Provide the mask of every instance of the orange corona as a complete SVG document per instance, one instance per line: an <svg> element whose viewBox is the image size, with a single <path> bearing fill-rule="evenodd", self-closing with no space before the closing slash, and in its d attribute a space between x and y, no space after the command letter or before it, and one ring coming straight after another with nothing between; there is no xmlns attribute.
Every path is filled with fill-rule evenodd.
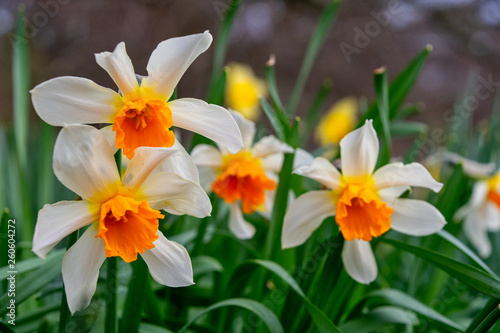
<svg viewBox="0 0 500 333"><path fill-rule="evenodd" d="M147 249L155 248L153 242L158 239L157 231L159 223L158 220L164 217L158 210L153 210L146 201L139 202L128 196L117 195L112 198L101 205L99 225L99 230L97 236L104 240L106 257L119 256L126 262L131 262L137 259L137 253L143 253Z"/></svg>
<svg viewBox="0 0 500 333"><path fill-rule="evenodd" d="M388 207L385 202L381 201L375 190L371 177L362 177L358 179L352 179L344 178L345 183L345 188L341 191L340 196L337 202L336 215L336 220L345 239L350 241L356 239L368 241L383 234L389 230L391 226L391 222L390 217L394 210Z"/></svg>
<svg viewBox="0 0 500 333"><path fill-rule="evenodd" d="M112 130L116 132L116 144L117 148L123 148L123 152L130 160L134 155L134 150L138 147L142 146L157 147L171 147L175 142L175 134L169 129L173 126L172 112L165 102L159 100L140 98L139 99L125 102L123 106L114 119Z"/></svg>
<svg viewBox="0 0 500 333"><path fill-rule="evenodd" d="M250 214L263 205L265 200L265 190L272 190L276 188L276 182L268 178L262 168L260 160L253 157L250 152L245 151L232 155L228 155L224 157L222 172L212 185L212 189L215 194L224 199L226 203L231 203L239 199L242 201L242 209L244 213Z"/></svg>

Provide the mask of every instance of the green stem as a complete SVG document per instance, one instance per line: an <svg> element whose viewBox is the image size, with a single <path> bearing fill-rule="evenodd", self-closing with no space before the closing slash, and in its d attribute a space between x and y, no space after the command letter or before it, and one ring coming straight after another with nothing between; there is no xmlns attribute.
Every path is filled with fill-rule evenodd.
<svg viewBox="0 0 500 333"><path fill-rule="evenodd" d="M63 284L61 300L60 314L59 327L59 332L62 333L66 332L66 327L68 322L71 317L70 311L67 304L67 299L65 289ZM67 243L66 250L68 250L75 244L78 239L79 233L78 235L78 230L74 232L67 236Z"/></svg>
<svg viewBox="0 0 500 333"><path fill-rule="evenodd" d="M117 257L108 257L107 262L106 288L108 293L108 297L106 305L105 316L105 333L116 333L116 320L117 316L116 311L116 284L117 262Z"/></svg>
<svg viewBox="0 0 500 333"><path fill-rule="evenodd" d="M123 317L121 321L120 328L120 333L133 333L138 331L141 320L141 315L146 292L146 284L148 277L148 268L141 256L138 256L137 260L132 263L133 270L133 274L129 283L128 290L123 313Z"/></svg>

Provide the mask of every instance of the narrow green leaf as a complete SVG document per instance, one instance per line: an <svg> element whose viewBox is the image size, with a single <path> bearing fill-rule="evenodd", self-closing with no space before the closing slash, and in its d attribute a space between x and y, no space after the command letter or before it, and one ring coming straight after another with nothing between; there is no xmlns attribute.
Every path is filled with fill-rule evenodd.
<svg viewBox="0 0 500 333"><path fill-rule="evenodd" d="M226 70L223 70L214 80L209 89L209 92L207 97L207 101L208 103L223 106L225 97L225 89L227 74Z"/></svg>
<svg viewBox="0 0 500 333"><path fill-rule="evenodd" d="M456 164L454 168L453 172L451 176L445 183L443 188L440 192L439 197L435 205L441 212L447 221L451 221L455 213L458 208L459 203L459 199L464 190L464 179L463 166L460 164Z"/></svg>
<svg viewBox="0 0 500 333"><path fill-rule="evenodd" d="M138 333L173 333L173 331L171 331L165 328L150 324L146 323L141 323Z"/></svg>
<svg viewBox="0 0 500 333"><path fill-rule="evenodd" d="M342 331L349 332L363 333L368 332L376 332L389 324L400 324L413 326L418 324L418 320L413 313L396 307L388 306L384 306L375 309L350 321L341 326Z"/></svg>
<svg viewBox="0 0 500 333"><path fill-rule="evenodd" d="M220 262L216 259L209 256L201 255L193 258L192 257L193 275L196 276L208 273L217 272L222 272L224 269Z"/></svg>
<svg viewBox="0 0 500 333"><path fill-rule="evenodd" d="M425 104L421 102L416 103L408 105L400 108L400 109L397 113L393 119L396 120L403 120L409 117L422 112L425 110Z"/></svg>
<svg viewBox="0 0 500 333"><path fill-rule="evenodd" d="M269 270L280 277L282 279L295 291L306 304L308 310L319 332L323 333L334 332L340 332L339 330L323 312L307 298L305 294L300 287L293 277L281 266L274 262L266 260L250 260L249 263L253 263L263 267Z"/></svg>
<svg viewBox="0 0 500 333"><path fill-rule="evenodd" d="M19 281L16 281L16 304L17 306L48 284L61 273L62 262L62 258L58 256L54 256L51 258L46 260L46 263ZM0 304L9 304L10 298L7 292L0 297ZM5 307L0 307L0 316L4 315L9 310ZM16 274L16 280L18 277Z"/></svg>
<svg viewBox="0 0 500 333"><path fill-rule="evenodd" d="M66 292L64 286L64 282L63 284L60 306L59 327L59 333L65 333L68 321L71 316L71 312L68 306L67 301L67 297ZM78 239L79 235L79 231L77 230L72 233L66 237L67 240L66 251L70 249L74 245Z"/></svg>
<svg viewBox="0 0 500 333"><path fill-rule="evenodd" d="M37 169L37 174L36 178L38 182L38 195L37 208L41 208L45 204L53 202L53 188L54 178L52 166L53 146L54 148L55 139L54 128L44 122L39 121L41 133L39 155Z"/></svg>
<svg viewBox="0 0 500 333"><path fill-rule="evenodd" d="M453 332L463 331L463 328L448 318L409 295L397 289L381 289L370 293L366 297L367 299L374 300L378 302L382 301L387 304L401 307L422 315L436 322L444 329Z"/></svg>
<svg viewBox="0 0 500 333"><path fill-rule="evenodd" d="M485 333L489 332L490 328L500 319L500 311L499 306L495 307L489 315L474 329L473 333Z"/></svg>
<svg viewBox="0 0 500 333"><path fill-rule="evenodd" d="M376 93L376 97L379 113L379 117L381 121L382 125L383 140L383 144L378 161L379 166L385 165L389 163L391 156L392 146L391 139L391 135L389 121L390 116L389 113L389 97L388 84L387 71L385 67L382 67L374 71L374 81Z"/></svg>
<svg viewBox="0 0 500 333"><path fill-rule="evenodd" d="M425 260L436 267L444 271L454 278L455 278L467 285L491 297L500 298L500 280L477 268L463 263L434 251L411 245L397 240L381 237L378 239L383 242L394 246L402 250L413 254Z"/></svg>
<svg viewBox="0 0 500 333"><path fill-rule="evenodd" d="M178 332L179 333L185 332L189 327L192 324L197 320L208 313L214 310L219 308L231 306L240 307L248 310L252 312L259 317L268 328L270 332L275 333L279 333L284 332L280 322L274 313L269 309L261 303L250 299L237 298L233 298L218 302L206 308L186 323Z"/></svg>
<svg viewBox="0 0 500 333"><path fill-rule="evenodd" d="M323 12L321 16L314 32L310 40L299 74L288 103L286 111L287 115L293 115L302 96L303 90L317 55L329 31L335 20L340 1L339 0L335 0L330 2Z"/></svg>
<svg viewBox="0 0 500 333"><path fill-rule="evenodd" d="M13 51L12 58L13 64L12 68L13 100L13 104L14 132L19 163L24 174L27 170L27 152L29 117L29 97L30 77L29 75L30 69L28 49L28 39L26 35L25 19L25 6L21 4L18 8L18 14L15 32L13 39Z"/></svg>
<svg viewBox="0 0 500 333"><path fill-rule="evenodd" d="M472 321L469 326L464 332L465 333L472 333L476 328L480 326L483 321L489 316L491 312L496 311L494 310L499 308L498 307L500 303L499 299L492 298L487 302L483 308Z"/></svg>
<svg viewBox="0 0 500 333"><path fill-rule="evenodd" d="M278 137L281 141L285 141L288 135L289 127L288 121L284 115L278 110L273 108L264 98L260 97L260 104L263 110L270 122Z"/></svg>
<svg viewBox="0 0 500 333"><path fill-rule="evenodd" d="M38 257L34 257L17 262L16 263L16 268L17 274L21 274L29 272L34 270L46 264L48 260L55 257L60 259L61 261L65 253L65 249L56 249L58 250L53 250L48 254L46 260ZM10 269L6 266L0 268L0 280L4 280L10 275L6 272Z"/></svg>
<svg viewBox="0 0 500 333"><path fill-rule="evenodd" d="M223 20L219 31L215 40L214 55L213 65L212 69L211 82L210 87L213 83L220 74L222 70L225 56L227 51L229 39L233 23L242 0L231 0L228 5L225 11Z"/></svg>
<svg viewBox="0 0 500 333"><path fill-rule="evenodd" d="M278 90L276 82L275 71L275 65L274 67L275 59L273 54L271 58L266 65L265 75L268 88L270 97L274 107L278 109L282 112L284 111L283 105L279 96Z"/></svg>
<svg viewBox="0 0 500 333"><path fill-rule="evenodd" d="M413 59L408 65L391 83L389 87L389 118L392 119L397 115L399 107L406 97L415 83L428 56L432 50L432 46L427 45L422 52ZM377 103L372 103L366 113L361 117L357 127L359 127L363 125L366 119L372 119L376 118L378 111ZM376 128L382 124L377 124Z"/></svg>
<svg viewBox="0 0 500 333"><path fill-rule="evenodd" d="M466 255L475 263L486 272L498 279L500 279L486 263L476 255L474 251L469 248L458 239L454 236L445 230L442 230L437 233L437 235L449 242Z"/></svg>
<svg viewBox="0 0 500 333"><path fill-rule="evenodd" d="M420 122L400 121L393 121L390 125L391 136L395 137L408 136L420 135L428 131L428 126L425 124Z"/></svg>

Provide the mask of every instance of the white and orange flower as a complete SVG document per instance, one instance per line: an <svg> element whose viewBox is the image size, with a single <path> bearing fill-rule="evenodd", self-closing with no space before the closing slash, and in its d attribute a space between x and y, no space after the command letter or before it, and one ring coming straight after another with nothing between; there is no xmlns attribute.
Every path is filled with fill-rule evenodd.
<svg viewBox="0 0 500 333"><path fill-rule="evenodd" d="M165 216L159 210L174 214L187 214L198 217L210 216L211 208L210 200L195 178L191 180L194 166L189 155L175 148L138 147L122 179L119 174L113 156L116 149L110 145L101 131L87 125L74 125L63 128L59 135L54 148L53 166L56 176L64 185L83 199L78 201L63 201L50 205L46 205L39 212L33 240L33 252L43 258L64 237L81 228L89 226L80 238L66 253L63 260L62 271L69 309L74 313L87 307L95 291L99 270L106 257L119 256L126 262L135 261L139 252L148 266L153 278L160 283L172 287L193 285L193 274L189 254L183 246L167 239L158 229L159 220ZM183 170L179 176L177 170Z"/></svg>
<svg viewBox="0 0 500 333"><path fill-rule="evenodd" d="M345 240L342 255L344 267L349 275L358 282L368 284L377 277L377 266L369 241L392 229L409 235L420 236L428 235L439 231L446 223L441 213L434 207L425 201L399 198L411 185L429 188L437 192L443 185L434 180L427 170L420 164L416 163L405 165L401 163L392 163L384 166L374 172L379 152L379 143L370 119L364 126L348 134L340 142L342 174L329 161L321 157L316 158L310 166L298 168L294 173L316 180L329 190L312 191L304 194L296 199L287 212L284 221L282 236L282 245L283 249L301 245L318 228L326 217L335 215L336 221Z"/></svg>
<svg viewBox="0 0 500 333"><path fill-rule="evenodd" d="M490 256L492 250L490 241L488 235L488 231L500 231L500 171L498 173L487 179L477 181L474 185L470 201L464 206L458 210L454 218L458 220L464 219L464 233L482 257L486 258Z"/></svg>
<svg viewBox="0 0 500 333"><path fill-rule="evenodd" d="M169 39L160 43L151 55L147 67L148 75L138 81L131 61L126 52L125 45L122 41L112 53L106 52L96 54L96 61L111 77L119 88L119 93L99 85L88 79L77 77L60 77L49 80L37 86L31 91L34 108L40 117L46 122L55 126L74 124L112 123L112 129L116 134L116 146L123 149L123 153L131 159L134 155L135 148L143 146L156 147L171 147L176 141L172 126L186 129L205 136L226 147L231 151L236 152L242 147L241 135L232 117L226 109L197 99L185 98L169 101L181 77L192 62L211 45L212 37L208 31L204 33Z"/></svg>
<svg viewBox="0 0 500 333"><path fill-rule="evenodd" d="M251 238L255 233L255 227L250 223L244 220L242 213L249 214L259 211L271 211L273 203L273 193L277 185L276 173L280 171L283 161L283 153L294 151L291 147L281 142L275 137L271 135L263 138L253 145L255 130L255 123L246 119L237 112L232 112L243 136L244 148L234 155L222 147L217 148L213 146L202 144L196 146L191 153L194 162L199 169L201 185L208 191L212 191L226 202L230 207L229 228L234 235L241 239Z"/></svg>

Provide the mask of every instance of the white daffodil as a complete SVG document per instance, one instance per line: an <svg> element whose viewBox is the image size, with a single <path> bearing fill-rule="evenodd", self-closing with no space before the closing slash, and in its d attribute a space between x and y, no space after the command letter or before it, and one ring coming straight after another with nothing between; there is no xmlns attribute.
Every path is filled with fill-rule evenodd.
<svg viewBox="0 0 500 333"><path fill-rule="evenodd" d="M284 221L282 236L282 248L288 248L297 246L305 242L313 231L317 229L326 217L335 215L336 221L345 240L342 255L344 267L349 275L358 282L368 284L377 277L377 267L373 252L369 242L373 237L377 237L392 229L409 235L422 236L431 234L440 230L446 223L443 216L435 207L424 201L397 198L411 186L417 186L429 188L437 192L443 185L434 180L427 170L420 164L416 163L405 165L399 162L386 165L374 172L379 152L379 143L371 120L367 120L364 126L346 135L340 142L342 174L327 160L321 157L316 158L310 166L298 168L294 173L313 179L330 189L328 190L312 191L304 194L296 199L287 212Z"/></svg>
<svg viewBox="0 0 500 333"><path fill-rule="evenodd" d="M172 126L186 129L205 136L226 147L233 152L237 152L242 146L241 135L232 117L226 109L197 99L185 98L168 101L181 77L192 62L209 47L213 38L208 31L204 33L169 39L160 43L151 55L147 67L148 75L138 82L132 63L126 52L124 42L119 43L113 53L107 52L96 54L96 61L111 77L119 88L119 93L107 88L102 87L90 80L78 77L60 77L49 80L37 86L31 91L34 108L40 117L46 122L55 126L70 124L112 123L112 129L116 134L116 148L122 148L125 155L131 159L134 155L135 148L143 146L154 147L171 147L176 141Z"/></svg>
<svg viewBox="0 0 500 333"><path fill-rule="evenodd" d="M189 155L178 154L180 149L139 147L121 180L113 156L115 149L109 145L101 131L87 125L72 125L62 129L55 144L53 162L54 171L58 179L68 188L82 197L81 201L63 201L46 206L39 212L33 240L33 252L43 258L63 238L78 229L89 226L77 242L68 250L63 259L62 272L69 308L73 313L87 307L96 288L99 270L106 257L119 256L127 262L135 261L139 252L147 264L153 278L160 283L172 287L193 285L193 274L189 254L183 246L167 239L158 229L159 219L164 217L158 210L162 209L173 214L187 214L199 217L210 216L211 206L208 196L196 181L186 179L173 172L182 169L187 179L193 172Z"/></svg>
<svg viewBox="0 0 500 333"><path fill-rule="evenodd" d="M488 237L488 231L500 231L500 171L495 175L485 180L478 181L474 184L472 194L469 202L464 206L458 210L455 216L455 220L460 220L464 219L464 232L466 236L476 248L481 256L485 258L489 256L492 250L490 241Z"/></svg>
<svg viewBox="0 0 500 333"><path fill-rule="evenodd" d="M213 146L202 144L196 146L191 153L194 162L199 169L201 184L208 191L212 191L230 205L229 230L240 239L250 239L255 233L255 226L244 220L242 212L249 215L257 210L269 211L272 207L274 197L272 192L277 186L277 180L276 173L280 171L284 158L283 154L287 152L293 152L292 148L271 135L263 138L253 145L255 130L255 123L246 119L240 114L236 112L231 112L239 127L243 138L244 148L234 155L222 147L217 148ZM241 202L241 209L238 203Z"/></svg>

